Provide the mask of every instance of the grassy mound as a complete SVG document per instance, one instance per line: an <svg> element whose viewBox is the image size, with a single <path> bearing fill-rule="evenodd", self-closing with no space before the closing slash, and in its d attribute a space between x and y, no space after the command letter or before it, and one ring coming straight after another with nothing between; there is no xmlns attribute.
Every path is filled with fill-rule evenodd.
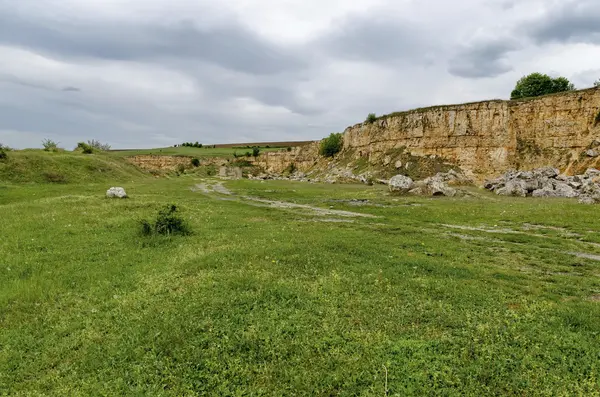
<svg viewBox="0 0 600 397"><path fill-rule="evenodd" d="M72 152L62 152L52 153L39 150L26 150L22 151L10 151L6 159L0 161L0 182L19 183L88 183L138 179L146 174L121 159L102 154L95 154L91 155Z"/></svg>

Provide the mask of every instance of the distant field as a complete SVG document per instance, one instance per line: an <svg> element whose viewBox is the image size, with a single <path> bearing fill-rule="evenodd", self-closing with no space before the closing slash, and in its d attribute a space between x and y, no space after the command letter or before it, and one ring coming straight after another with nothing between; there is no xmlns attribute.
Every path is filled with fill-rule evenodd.
<svg viewBox="0 0 600 397"><path fill-rule="evenodd" d="M225 147L210 148L178 147L166 147L168 148L145 149L115 150L111 150L108 154L112 156L122 157L126 157L138 155L165 155L178 156L203 157L227 157L232 156L236 153L242 155L247 152L252 152L252 149L244 147L243 148ZM261 152L286 150L286 148L260 147Z"/></svg>
<svg viewBox="0 0 600 397"><path fill-rule="evenodd" d="M138 171L117 156L12 152L0 165L0 396L555 396L599 396L600 387L600 206L582 206L572 200L500 197L475 188L467 198L395 197L382 186L314 184L284 181L223 180L201 177L198 171L156 179ZM139 220L152 218L160 208L175 203L195 234L185 237L142 237ZM121 201L103 197L109 186L123 186L131 196ZM66 182L43 176L48 172L64 175Z"/></svg>
<svg viewBox="0 0 600 397"><path fill-rule="evenodd" d="M249 143L222 144L217 144L216 147L219 148L244 147L251 146L267 147L265 146L284 148L289 147L293 147L304 146L310 144L315 141L289 141L287 142L271 142Z"/></svg>

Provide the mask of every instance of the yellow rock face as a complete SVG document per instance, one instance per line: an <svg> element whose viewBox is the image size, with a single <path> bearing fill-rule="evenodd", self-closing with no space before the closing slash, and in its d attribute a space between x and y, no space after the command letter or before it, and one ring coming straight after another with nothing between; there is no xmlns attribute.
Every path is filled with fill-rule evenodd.
<svg viewBox="0 0 600 397"><path fill-rule="evenodd" d="M600 109L600 87L584 90L519 101L507 101L497 100L466 104L434 107L398 113L383 117L371 124L361 123L347 128L344 132L344 147L339 156L356 160L363 158L373 165L390 163L397 160L389 154L401 148L415 156L437 156L460 167L471 178L478 180L500 174L508 169L529 169L542 166L551 165L567 173L573 173L597 164L597 158L586 157L584 152L598 140L600 146L600 124L597 120ZM304 171L324 163L318 155L319 142L307 146L296 148L291 152L264 153L255 163L272 172L281 172L294 162L297 168Z"/></svg>

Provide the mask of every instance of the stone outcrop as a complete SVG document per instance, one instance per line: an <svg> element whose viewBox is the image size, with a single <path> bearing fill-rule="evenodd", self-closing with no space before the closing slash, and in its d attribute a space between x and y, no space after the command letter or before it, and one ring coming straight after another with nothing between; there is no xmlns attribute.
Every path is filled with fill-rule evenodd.
<svg viewBox="0 0 600 397"><path fill-rule="evenodd" d="M596 169L588 169L584 174L571 176L563 175L559 174L559 170L551 167L544 167L546 168L535 169L531 171L519 171L511 170L499 177L485 182L484 187L494 192L499 195L510 196L549 198L579 198L581 203L591 204L600 202L600 171Z"/></svg>
<svg viewBox="0 0 600 397"><path fill-rule="evenodd" d="M600 87L516 101L496 100L456 105L439 106L396 113L378 118L374 123L365 122L349 127L344 131L343 150L336 156L337 162L364 163L376 168L387 169L394 175L400 170L409 175L420 159L427 159L429 177L443 170L444 165L448 164L460 169L471 178L479 182L510 169L531 169L550 165L569 175L580 173L586 169L600 165ZM273 172L282 171L292 163L301 171L327 166L318 154L319 142L284 153L265 153L260 156L256 163Z"/></svg>

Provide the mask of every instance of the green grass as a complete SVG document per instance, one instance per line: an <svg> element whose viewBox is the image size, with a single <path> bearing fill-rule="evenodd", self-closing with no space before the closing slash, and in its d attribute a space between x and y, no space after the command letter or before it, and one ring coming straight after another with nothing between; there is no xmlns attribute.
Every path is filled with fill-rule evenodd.
<svg viewBox="0 0 600 397"><path fill-rule="evenodd" d="M119 181L126 181L141 178L144 174L135 167L120 160L112 158L105 153L89 154L62 151L56 152L46 152L42 150L7 151L7 159L0 161L0 183L81 183Z"/></svg>
<svg viewBox="0 0 600 397"><path fill-rule="evenodd" d="M146 149L124 150L116 150L108 152L109 155L117 157L125 157L139 155L160 155L183 156L188 156L201 158L204 157L231 157L236 153L239 155L243 155L247 152L252 153L252 148L209 148L179 147L168 147L166 148ZM260 147L260 152L281 151L285 151L287 148L264 148Z"/></svg>
<svg viewBox="0 0 600 397"><path fill-rule="evenodd" d="M233 194L194 192L189 188L203 181L192 175L172 179L130 178L128 172L121 182L131 198L122 201L103 198L108 183L26 184L0 185L0 395L153 395L384 396L388 396L425 395L477 396L496 395L600 395L600 262L569 255L569 251L600 255L597 207L577 205L575 201L502 198L474 191L479 197L458 199L393 197L382 186L308 184L280 181L229 181L224 184ZM137 220L151 217L168 203L175 203L195 234L184 237L141 237ZM343 218L257 205L246 196L370 214L374 218ZM369 200L359 207L351 199Z"/></svg>

